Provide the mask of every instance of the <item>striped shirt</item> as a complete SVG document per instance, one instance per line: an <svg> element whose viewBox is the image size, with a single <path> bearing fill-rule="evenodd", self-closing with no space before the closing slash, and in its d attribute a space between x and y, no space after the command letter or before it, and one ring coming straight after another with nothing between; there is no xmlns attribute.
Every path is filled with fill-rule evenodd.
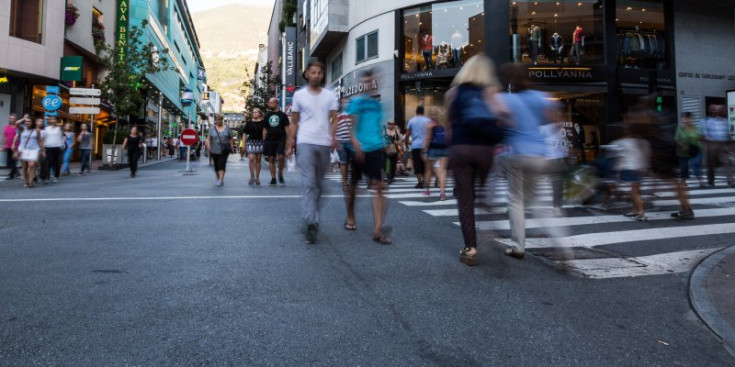
<svg viewBox="0 0 735 367"><path fill-rule="evenodd" d="M703 136L706 140L711 141L722 142L726 142L730 140L730 127L726 119L722 118L714 117L709 117L702 123L701 127Z"/></svg>
<svg viewBox="0 0 735 367"><path fill-rule="evenodd" d="M352 120L349 114L341 113L337 115L338 123L336 133L336 141L350 141L350 130L352 126Z"/></svg>

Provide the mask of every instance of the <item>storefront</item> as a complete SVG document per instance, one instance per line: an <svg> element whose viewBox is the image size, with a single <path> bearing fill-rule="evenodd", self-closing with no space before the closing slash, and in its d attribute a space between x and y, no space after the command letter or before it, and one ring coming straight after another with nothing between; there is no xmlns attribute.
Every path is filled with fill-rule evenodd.
<svg viewBox="0 0 735 367"><path fill-rule="evenodd" d="M589 158L594 146L619 137L622 131L620 124L629 108L642 96L656 92L660 95L658 107L664 112L675 113L677 109L673 33L673 3L667 0L588 0L562 1L498 0L462 0L428 4L396 11L396 24L401 31L395 42L399 46L396 79L396 119L401 126L414 115L416 106L442 105L443 97L459 67L472 55L484 52L498 63L513 62L522 64L536 88L547 92L561 104L564 117L560 124L574 129L568 141L587 153L579 157ZM485 16L485 8L493 9L492 16Z"/></svg>

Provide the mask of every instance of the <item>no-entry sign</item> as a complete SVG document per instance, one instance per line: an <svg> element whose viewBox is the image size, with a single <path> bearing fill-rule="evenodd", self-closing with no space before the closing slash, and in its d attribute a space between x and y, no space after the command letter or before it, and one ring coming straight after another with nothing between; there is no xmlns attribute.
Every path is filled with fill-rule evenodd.
<svg viewBox="0 0 735 367"><path fill-rule="evenodd" d="M186 129L182 131L180 138L181 143L187 146L191 146L197 142L198 138L197 132L193 129Z"/></svg>

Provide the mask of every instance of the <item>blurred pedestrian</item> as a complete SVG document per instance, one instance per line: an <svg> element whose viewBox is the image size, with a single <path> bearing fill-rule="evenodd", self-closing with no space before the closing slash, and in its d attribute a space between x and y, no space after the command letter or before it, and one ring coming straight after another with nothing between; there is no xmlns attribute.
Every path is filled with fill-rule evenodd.
<svg viewBox="0 0 735 367"><path fill-rule="evenodd" d="M442 201L446 200L446 196L445 192L448 161L448 148L445 130L443 126L444 120L442 109L436 106L430 107L428 116L430 121L426 126L426 130L423 151L424 149L425 169L424 183L428 183L424 187L424 196L430 196L430 185L432 174L436 175L440 190L439 200Z"/></svg>
<svg viewBox="0 0 735 367"><path fill-rule="evenodd" d="M303 75L309 84L296 91L293 98L291 127L287 144L286 155L290 156L293 152L293 136L296 135L298 153L296 159L302 181L303 209L303 216L306 223L306 242L310 244L316 243L319 229L319 204L323 189L324 177L329 168L330 156L330 150L336 148L337 111L339 110L339 103L333 91L322 87L325 70L325 65L318 61L309 61Z"/></svg>
<svg viewBox="0 0 735 367"><path fill-rule="evenodd" d="M138 163L142 149L143 141L143 137L139 134L137 126L132 126L129 135L125 137L122 147L123 150L127 150L130 173L130 178L135 178L137 173Z"/></svg>
<svg viewBox="0 0 735 367"><path fill-rule="evenodd" d="M21 160L22 166L21 170L24 183L24 187L31 188L35 186L36 169L39 158L45 155L43 142L41 126L43 126L43 118L37 118L35 122L29 118L24 118L25 128L16 138L18 141L18 147L16 151L16 156Z"/></svg>
<svg viewBox="0 0 735 367"><path fill-rule="evenodd" d="M567 160L569 151L566 145L565 130L555 123L548 123L540 127L542 135L546 144L546 156L547 161L545 173L548 175L552 188L552 202L554 215L560 216L563 214L562 209L564 190L563 176L567 170Z"/></svg>
<svg viewBox="0 0 735 367"><path fill-rule="evenodd" d="M47 119L48 123L43 130L42 137L46 158L46 164L43 164L41 174L41 179L45 185L50 179L50 181L57 183L58 179L61 175L62 151L64 146L64 134L57 118L53 116L49 116ZM53 170L53 176L51 173Z"/></svg>
<svg viewBox="0 0 735 367"><path fill-rule="evenodd" d="M18 123L17 115L13 113L8 116L8 123L3 130L3 144L6 154L6 164L10 171L6 179L11 180L15 178L19 174L17 168L17 164L14 153L16 146L18 143L16 137L20 132L19 121Z"/></svg>
<svg viewBox="0 0 735 367"><path fill-rule="evenodd" d="M75 142L75 138L71 123L66 123L64 126L64 138L65 148L63 156L63 161L61 169L61 174L68 176L70 173L70 160L74 150Z"/></svg>
<svg viewBox="0 0 735 367"><path fill-rule="evenodd" d="M90 161L92 145L92 134L88 131L88 127L86 123L82 123L80 127L80 132L77 137L77 142L79 146L81 154L81 168L79 174L83 175L86 167L87 172L90 173L91 171L91 163Z"/></svg>
<svg viewBox="0 0 735 367"><path fill-rule="evenodd" d="M676 144L676 154L679 159L679 175L682 185L687 186L687 181L690 177L690 162L694 160L701 160L701 141L702 139L700 131L692 122L690 112L684 112L682 115L682 122L677 128L675 136ZM697 162L694 173L701 187L703 185L701 178L699 168L699 164Z"/></svg>
<svg viewBox="0 0 735 367"><path fill-rule="evenodd" d="M429 117L424 116L425 110L423 104L416 107L416 115L408 121L407 126L406 137L411 137L405 141L407 151L410 150L413 165L413 169L418 181L414 188L423 189L421 188L428 187L429 182L424 182L424 172L425 174L424 160L422 155L422 151L424 147L424 142L426 131L426 126L430 121Z"/></svg>
<svg viewBox="0 0 735 367"><path fill-rule="evenodd" d="M505 250L506 255L519 259L523 259L525 254L525 217L526 205L531 205L535 202L536 188L539 178L546 172L547 164L547 151L545 139L541 131L541 127L555 120L557 108L556 104L547 94L530 89L529 81L521 68L518 64L505 64L501 67L500 74L503 85L508 87L508 93L501 95L511 111L515 124L507 129L507 144L512 148L512 154L508 160L507 171L509 182L509 192L508 207L510 223L512 246Z"/></svg>
<svg viewBox="0 0 735 367"><path fill-rule="evenodd" d="M263 142L265 130L265 123L262 111L257 107L252 110L252 119L243 126L243 131L241 139L245 148L245 151L249 159L249 167L250 177L248 183L250 185L255 184L260 185L259 177L261 170L263 147Z"/></svg>
<svg viewBox="0 0 735 367"><path fill-rule="evenodd" d="M485 55L477 55L468 59L452 81L452 87L445 95L445 108L447 112L447 123L445 133L450 142L449 155L455 180L455 195L457 199L460 223L464 244L460 254L460 261L470 266L475 266L477 254L477 240L475 222L475 183L484 182L492 165L494 145L501 141L503 133L501 126L508 116L507 108L498 96L500 85L497 79L493 62Z"/></svg>
<svg viewBox="0 0 735 367"><path fill-rule="evenodd" d="M387 162L387 182L390 184L394 182L398 164L398 159L402 152L403 140L404 138L393 119L388 119L387 126L385 133L387 145L385 149Z"/></svg>
<svg viewBox="0 0 735 367"><path fill-rule="evenodd" d="M352 127L352 118L345 110L350 101L348 97L343 97L340 101L340 110L337 116L337 126L335 135L337 142L336 150L339 156L340 170L342 181L342 185L343 191L348 191L349 186L348 177L348 173L351 162L353 158L350 148L351 146L351 135L350 131Z"/></svg>
<svg viewBox="0 0 735 367"><path fill-rule="evenodd" d="M639 221L646 221L646 219L641 191L641 177L649 168L650 157L651 153L649 143L643 137L644 133L637 124L627 121L624 130L625 136L621 139L611 142L610 146L615 153L614 165L614 169L619 175L620 180L631 185L631 191L632 209L623 215Z"/></svg>
<svg viewBox="0 0 735 367"><path fill-rule="evenodd" d="M724 167L727 183L730 187L735 187L735 181L733 177L729 154L730 154L730 145L732 141L732 137L730 129L730 125L725 117L725 110L722 105L717 104L713 104L708 107L708 117L701 123L702 135L706 149L707 175L708 185L713 188L715 184L715 169L720 163Z"/></svg>
<svg viewBox="0 0 735 367"><path fill-rule="evenodd" d="M212 158L214 164L214 168L217 179L216 186L223 186L228 156L232 151L233 139L231 129L227 126L223 124L224 116L221 114L216 114L214 127L210 128L206 142L206 148Z"/></svg>
<svg viewBox="0 0 735 367"><path fill-rule="evenodd" d="M386 246L393 242L384 232L383 223L387 210L387 202L382 192L385 188L382 176L385 164L384 149L385 145L382 109L380 102L365 88L366 92L352 99L347 108L353 122L351 132L351 144L350 148L354 153L354 160L352 164L352 176L346 200L347 210L347 218L343 227L348 230L356 230L355 202L357 183L364 174L368 181L368 186L374 187L373 198L373 225L372 240ZM375 78L373 72L368 70L361 73L360 82L364 85L372 85Z"/></svg>

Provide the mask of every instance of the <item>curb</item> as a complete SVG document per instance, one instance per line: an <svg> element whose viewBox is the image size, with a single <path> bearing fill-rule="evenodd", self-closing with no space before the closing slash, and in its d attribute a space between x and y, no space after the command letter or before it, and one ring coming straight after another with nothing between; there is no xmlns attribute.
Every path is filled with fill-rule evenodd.
<svg viewBox="0 0 735 367"><path fill-rule="evenodd" d="M695 268L692 272L689 281L689 296L690 302L695 312L705 325L722 341L725 348L731 355L735 356L735 328L728 323L716 309L713 304L706 286L709 276L715 266L724 258L731 255L735 255L735 246L731 246L710 255L702 260Z"/></svg>

